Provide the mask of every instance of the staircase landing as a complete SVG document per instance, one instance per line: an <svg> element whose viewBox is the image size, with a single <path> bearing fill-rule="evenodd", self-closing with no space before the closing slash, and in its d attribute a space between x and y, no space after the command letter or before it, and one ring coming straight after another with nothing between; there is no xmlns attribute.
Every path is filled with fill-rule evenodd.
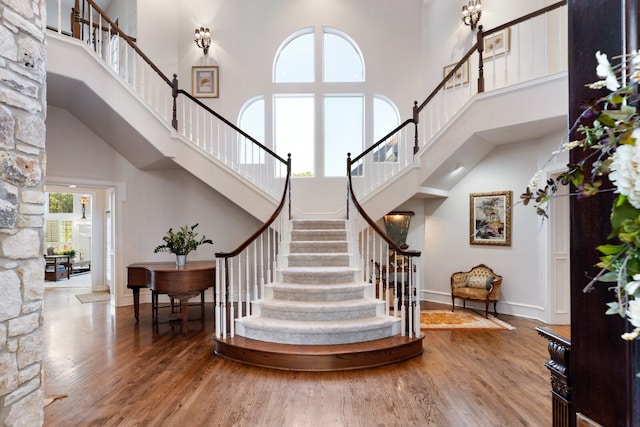
<svg viewBox="0 0 640 427"><path fill-rule="evenodd" d="M424 335L420 337L405 337L397 335L387 338L354 344L332 345L293 345L272 343L250 339L238 336L231 338L214 338L215 344L214 353L223 358L250 365L273 369L296 371L337 371L369 368L401 362L420 355L423 351L422 342Z"/></svg>

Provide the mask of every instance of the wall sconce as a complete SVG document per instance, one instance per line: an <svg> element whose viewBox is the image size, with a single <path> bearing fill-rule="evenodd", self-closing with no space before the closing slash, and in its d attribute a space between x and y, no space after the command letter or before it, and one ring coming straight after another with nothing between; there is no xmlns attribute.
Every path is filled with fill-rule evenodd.
<svg viewBox="0 0 640 427"><path fill-rule="evenodd" d="M481 16L482 10L481 0L470 0L467 5L462 6L462 15L461 19L465 25L470 26L472 30L476 27L479 21Z"/></svg>
<svg viewBox="0 0 640 427"><path fill-rule="evenodd" d="M195 29L195 36L194 41L198 47L203 49L205 55L207 54L211 43L210 32L209 28L200 27Z"/></svg>
<svg viewBox="0 0 640 427"><path fill-rule="evenodd" d="M79 198L81 199L80 200L82 211L82 219L86 219L86 206L88 203L88 197L84 196L83 196Z"/></svg>
<svg viewBox="0 0 640 427"><path fill-rule="evenodd" d="M410 211L398 211L396 212L391 212L384 216L384 224L387 235L403 250L408 248L406 241L411 220L411 217L415 215L415 213Z"/></svg>

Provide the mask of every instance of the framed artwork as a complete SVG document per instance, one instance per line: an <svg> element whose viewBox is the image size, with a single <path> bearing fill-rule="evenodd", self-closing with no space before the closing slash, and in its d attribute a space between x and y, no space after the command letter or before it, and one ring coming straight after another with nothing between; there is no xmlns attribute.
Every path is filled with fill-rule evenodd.
<svg viewBox="0 0 640 427"><path fill-rule="evenodd" d="M497 191L499 192L479 193L470 193L470 244L475 245L486 245L511 246L511 215L512 191Z"/></svg>
<svg viewBox="0 0 640 427"><path fill-rule="evenodd" d="M484 38L484 48L483 55L485 58L489 58L498 56L507 52L510 50L510 28L507 28L501 31L490 35Z"/></svg>
<svg viewBox="0 0 640 427"><path fill-rule="evenodd" d="M192 96L199 98L217 98L219 95L219 71L218 66L192 66Z"/></svg>
<svg viewBox="0 0 640 427"><path fill-rule="evenodd" d="M445 85L445 89L451 88L465 84L469 83L469 61L467 61L459 68L458 68L451 78L446 81ZM458 63L448 65L443 68L443 78L445 78L448 74Z"/></svg>

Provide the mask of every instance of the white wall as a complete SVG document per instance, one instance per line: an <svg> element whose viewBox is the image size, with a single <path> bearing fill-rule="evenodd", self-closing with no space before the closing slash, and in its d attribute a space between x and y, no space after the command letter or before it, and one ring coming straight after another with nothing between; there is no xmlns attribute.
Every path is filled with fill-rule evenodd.
<svg viewBox="0 0 640 427"><path fill-rule="evenodd" d="M443 79L443 69L445 65L457 63L476 41L476 30L472 30L461 21L461 6L467 2L431 0L426 2L422 12L422 62L424 90L425 96ZM540 9L546 5L545 0L483 0L482 5L482 14L480 23L486 31L524 15Z"/></svg>
<svg viewBox="0 0 640 427"><path fill-rule="evenodd" d="M190 260L213 259L214 252L232 250L260 225L257 220L184 170L160 170L144 171L135 168L66 110L49 106L47 121L47 176L84 186L95 185L117 186L117 190L126 193L117 195L120 202L120 211L116 213L116 222L120 224L121 234L116 243L121 264L116 266L117 305L130 303L132 293L126 290L126 266L134 262L149 261L174 261L172 254L154 254L153 249L162 242L162 238L170 226L176 228L186 224L200 224L196 230L214 241L214 246L206 245L189 255Z"/></svg>
<svg viewBox="0 0 640 427"><path fill-rule="evenodd" d="M483 263L489 266L498 274L503 276L502 296L498 306L498 312L542 319L546 319L546 272L539 267L543 264L540 258L546 254L547 239L540 226L538 217L533 207L520 204L519 200L533 174L542 166L552 152L558 147L564 136L562 131L541 139L498 146L453 189L447 199L425 199L425 246L424 299L447 303L451 303L450 292L450 277L453 272L466 271L478 264ZM513 192L512 229L512 246L491 246L469 245L470 228L469 223L469 194L508 190Z"/></svg>

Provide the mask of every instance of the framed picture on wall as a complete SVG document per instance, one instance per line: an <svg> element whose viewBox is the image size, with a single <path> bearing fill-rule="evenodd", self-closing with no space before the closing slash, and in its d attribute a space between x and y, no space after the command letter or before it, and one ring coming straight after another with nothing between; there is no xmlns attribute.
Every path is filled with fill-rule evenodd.
<svg viewBox="0 0 640 427"><path fill-rule="evenodd" d="M512 191L496 191L498 192L478 193L470 193L470 244L475 245L486 245L511 246L511 215L512 195Z"/></svg>
<svg viewBox="0 0 640 427"><path fill-rule="evenodd" d="M192 96L199 98L215 98L219 97L219 70L218 66L192 66Z"/></svg>
<svg viewBox="0 0 640 427"><path fill-rule="evenodd" d="M510 47L510 28L506 28L506 29L490 35L484 38L484 47L483 56L486 58L496 57L509 51Z"/></svg>
<svg viewBox="0 0 640 427"><path fill-rule="evenodd" d="M469 82L469 61L466 61L461 67L457 69L451 77L446 81L445 85L445 89L461 86ZM457 64L446 65L443 69L443 78L445 78L448 74Z"/></svg>

